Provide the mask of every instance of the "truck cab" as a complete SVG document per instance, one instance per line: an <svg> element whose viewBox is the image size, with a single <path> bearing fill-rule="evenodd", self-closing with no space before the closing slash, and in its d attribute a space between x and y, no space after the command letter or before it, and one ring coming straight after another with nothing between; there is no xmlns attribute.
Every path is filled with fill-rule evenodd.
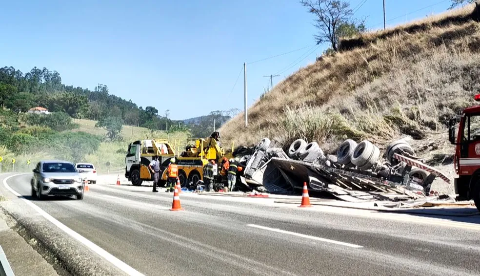
<svg viewBox="0 0 480 276"><path fill-rule="evenodd" d="M465 108L461 114L451 119L449 123L449 139L451 143L455 145L454 166L459 177L454 179L455 192L458 196L458 200L474 200L476 206L480 211L480 105ZM474 97L476 101L480 101L480 93Z"/></svg>

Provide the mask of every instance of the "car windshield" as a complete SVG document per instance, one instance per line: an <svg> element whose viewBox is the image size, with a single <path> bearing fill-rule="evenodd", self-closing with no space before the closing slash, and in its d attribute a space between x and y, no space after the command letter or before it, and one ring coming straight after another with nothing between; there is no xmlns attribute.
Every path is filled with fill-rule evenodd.
<svg viewBox="0 0 480 276"><path fill-rule="evenodd" d="M87 164L77 164L77 168L86 169L92 169L94 168L93 165Z"/></svg>
<svg viewBox="0 0 480 276"><path fill-rule="evenodd" d="M43 172L48 172L46 173L53 172L60 172L67 173L76 172L76 170L73 164L69 163L62 163L54 162L56 163L51 162L53 163L44 163L43 166Z"/></svg>

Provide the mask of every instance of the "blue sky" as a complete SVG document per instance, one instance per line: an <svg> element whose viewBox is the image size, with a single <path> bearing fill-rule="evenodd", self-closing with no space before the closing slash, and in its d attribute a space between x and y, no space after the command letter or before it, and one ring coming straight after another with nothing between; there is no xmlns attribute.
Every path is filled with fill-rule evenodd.
<svg viewBox="0 0 480 276"><path fill-rule="evenodd" d="M315 46L313 16L295 0L248 0L240 1L218 0L155 1L99 0L67 1L63 0L11 1L3 0L1 6L0 66L13 66L25 73L35 66L58 71L64 83L92 89L99 83L107 85L111 93L144 107L150 105L156 107L162 115L168 108L171 119L184 119L207 114L214 110L243 109L243 72L233 86L243 67L243 62L247 62L249 106L269 87L270 80L264 75L279 74L274 80L274 85L300 68L314 62L328 45ZM391 26L447 10L450 0L386 0L387 25ZM382 0L350 0L356 18L364 18L368 29L378 29L383 27ZM291 51L291 53L256 63L248 63Z"/></svg>

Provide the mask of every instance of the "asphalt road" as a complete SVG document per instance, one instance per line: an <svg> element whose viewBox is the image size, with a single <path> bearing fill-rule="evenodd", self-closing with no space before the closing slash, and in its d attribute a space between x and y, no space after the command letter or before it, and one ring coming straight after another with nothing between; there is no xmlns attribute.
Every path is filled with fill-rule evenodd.
<svg viewBox="0 0 480 276"><path fill-rule="evenodd" d="M151 187L142 187L107 185L91 185L83 200L56 198L40 201L30 198L29 175L21 175L8 179L9 186L59 221L135 269L146 275L408 275L480 275L480 224L478 219L432 218L394 214L380 214L367 211L325 207L299 208L295 205L279 204L266 199L211 196L182 193L180 197L184 211L171 212L172 193L151 193Z"/></svg>

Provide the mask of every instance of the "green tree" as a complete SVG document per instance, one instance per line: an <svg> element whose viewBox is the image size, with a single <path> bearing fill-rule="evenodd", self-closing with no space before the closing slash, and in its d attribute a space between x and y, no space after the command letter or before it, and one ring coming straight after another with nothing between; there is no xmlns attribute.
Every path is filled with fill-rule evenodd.
<svg viewBox="0 0 480 276"><path fill-rule="evenodd" d="M8 98L5 103L5 106L10 109L16 112L25 112L29 110L30 108L34 106L35 102L35 97L33 94L26 92L20 92Z"/></svg>
<svg viewBox="0 0 480 276"><path fill-rule="evenodd" d="M96 125L96 127L102 127L106 129L107 131L107 137L111 140L117 140L121 137L119 135L123 126L123 122L122 118L109 116L104 119L99 120Z"/></svg>
<svg viewBox="0 0 480 276"><path fill-rule="evenodd" d="M2 106L3 107L6 100L17 92L17 88L14 86L10 84L2 83L0 83L0 106Z"/></svg>
<svg viewBox="0 0 480 276"><path fill-rule="evenodd" d="M314 14L316 23L315 25L319 32L318 34L314 36L317 44L328 42L333 50L337 52L338 48L339 38L344 35L351 33L357 33L365 29L364 22L357 23L352 19L353 13L348 2L337 0L301 0L300 3L309 9L309 13Z"/></svg>

